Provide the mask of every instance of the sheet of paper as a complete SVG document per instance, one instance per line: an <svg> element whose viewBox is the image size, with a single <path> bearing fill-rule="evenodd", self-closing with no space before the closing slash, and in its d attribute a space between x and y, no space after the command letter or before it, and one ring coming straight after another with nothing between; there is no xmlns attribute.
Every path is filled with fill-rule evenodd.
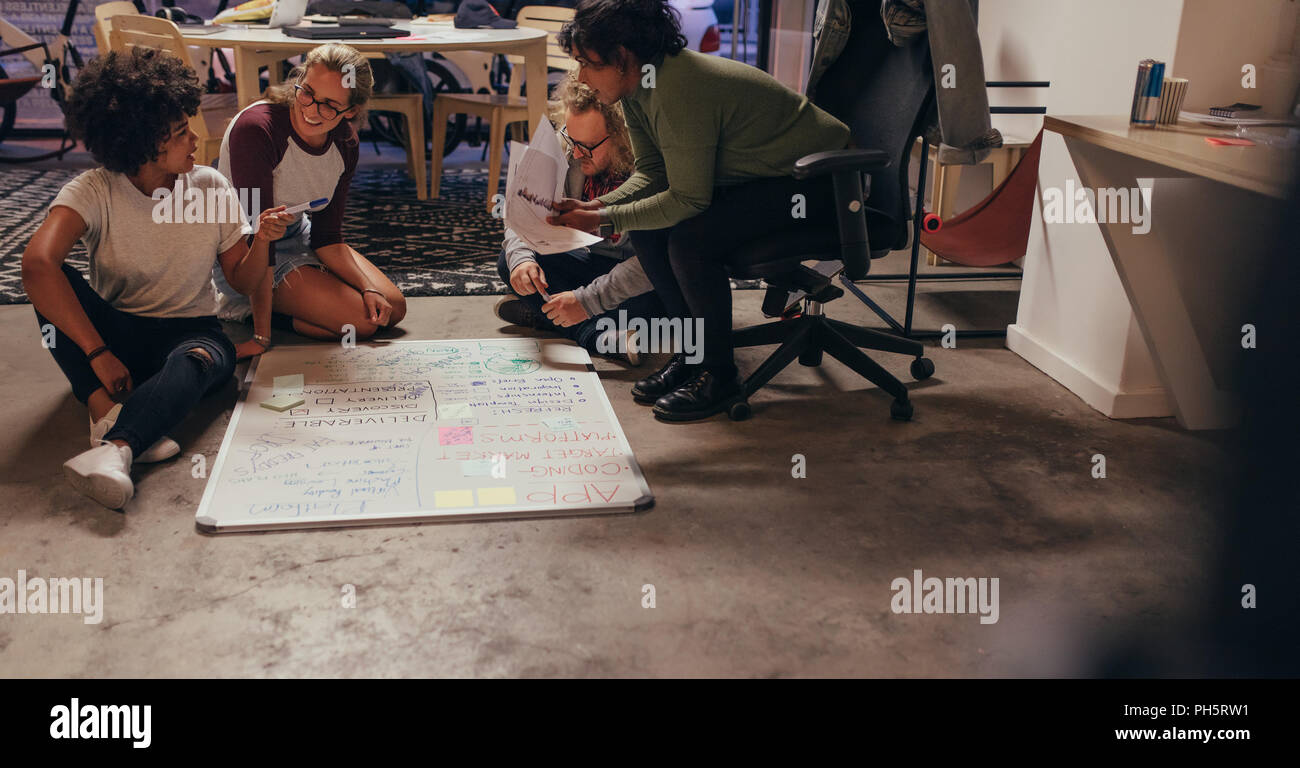
<svg viewBox="0 0 1300 768"><path fill-rule="evenodd" d="M215 463L209 462L208 483L195 518L202 531L263 530L393 522L461 520L625 512L648 508L652 496L585 349L565 339L499 338L393 341L380 344L278 346L253 363L253 375L234 412ZM296 399L306 404L281 411L259 406L271 397L275 378L303 373L306 384ZM463 404L473 411L472 419L444 418Z"/></svg>
<svg viewBox="0 0 1300 768"><path fill-rule="evenodd" d="M553 125L544 116L532 134L533 138L529 145L511 141L504 216L506 225L518 235L538 254L558 253L599 243L601 237L566 227L548 224L545 218L550 215L553 202L563 198L567 164Z"/></svg>

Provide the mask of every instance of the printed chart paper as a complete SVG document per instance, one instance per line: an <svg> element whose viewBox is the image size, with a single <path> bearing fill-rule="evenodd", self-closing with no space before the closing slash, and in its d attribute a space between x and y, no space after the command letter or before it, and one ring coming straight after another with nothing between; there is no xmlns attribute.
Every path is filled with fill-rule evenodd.
<svg viewBox="0 0 1300 768"><path fill-rule="evenodd" d="M492 339L484 340L406 341L345 347L327 344L276 347L258 358L248 386L235 409L195 518L198 529L209 532L622 512L647 509L654 501L585 350L565 340ZM275 385L299 384L304 404L281 413L257 406L274 395Z"/></svg>

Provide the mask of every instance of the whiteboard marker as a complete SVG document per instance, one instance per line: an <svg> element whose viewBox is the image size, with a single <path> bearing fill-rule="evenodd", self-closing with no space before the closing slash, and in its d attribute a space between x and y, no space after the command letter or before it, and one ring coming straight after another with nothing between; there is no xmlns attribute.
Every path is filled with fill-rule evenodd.
<svg viewBox="0 0 1300 768"><path fill-rule="evenodd" d="M281 213L292 215L306 210L328 204L329 198L321 198L310 202L304 203L287 208Z"/></svg>
<svg viewBox="0 0 1300 768"><path fill-rule="evenodd" d="M550 295L543 289L541 283L534 279L532 279L533 286L542 297L544 301L548 303L552 300Z"/></svg>
<svg viewBox="0 0 1300 768"><path fill-rule="evenodd" d="M300 204L290 207L279 213L286 215L295 215L310 208L322 206L328 203L329 198L320 198L310 202ZM254 221L253 232L256 233L260 228L260 218Z"/></svg>

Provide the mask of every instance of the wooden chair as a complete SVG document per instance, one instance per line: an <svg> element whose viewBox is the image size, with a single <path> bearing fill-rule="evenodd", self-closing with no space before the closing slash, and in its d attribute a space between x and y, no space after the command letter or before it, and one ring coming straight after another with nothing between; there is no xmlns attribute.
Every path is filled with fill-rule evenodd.
<svg viewBox="0 0 1300 768"><path fill-rule="evenodd" d="M128 0L113 0L109 2L103 3L94 8L95 18L92 29L99 55L104 56L112 49L109 41L110 31L108 20L113 16L125 14L132 15L140 15L134 4Z"/></svg>
<svg viewBox="0 0 1300 768"><path fill-rule="evenodd" d="M179 58L193 68L189 52L175 24L165 19L140 15L119 14L108 17L110 50L124 52L138 47L165 51ZM218 155L225 130L229 122L239 112L236 93L203 94L197 114L189 119L191 127L199 137L196 159L199 164L211 165Z"/></svg>
<svg viewBox="0 0 1300 768"><path fill-rule="evenodd" d="M957 193L960 187L962 171L965 166L938 163L938 147L932 146L929 153L935 169L931 198L931 204L941 220L946 221L956 215ZM989 156L978 165L992 164L992 188L996 188L1003 183L1031 145L1034 140L1004 135L1002 147L991 150ZM934 267L942 260L935 254L927 249L927 264Z"/></svg>
<svg viewBox="0 0 1300 768"><path fill-rule="evenodd" d="M438 94L433 103L431 197L439 196L442 164L441 148L445 140L446 124L449 116L464 113L486 119L489 124L489 141L487 209L492 210L499 186L506 125L513 123L528 123L527 99L521 96L524 69L522 56L508 55L507 60L513 66L506 95L447 93ZM516 18L520 26L542 29L547 32L547 69L574 70L577 65L558 45L557 35L564 24L573 18L575 9L544 6L528 6L521 9ZM547 84L543 83L537 97L545 99L547 95Z"/></svg>
<svg viewBox="0 0 1300 768"><path fill-rule="evenodd" d="M956 214L957 193L960 186L963 165L940 164L938 160L938 146L932 147L930 153L935 170L931 202L934 210L944 222ZM981 164L988 163L992 165L992 189L997 189L1017 166L1035 140L1004 134L1002 147L992 150L987 158ZM1033 115L1046 113L1046 106L990 106L990 115ZM986 88L1050 88L1050 81L986 81ZM928 266L935 266L946 261L926 248Z"/></svg>
<svg viewBox="0 0 1300 768"><path fill-rule="evenodd" d="M406 150L408 171L415 180L417 199L422 200L427 199L424 130L424 111L423 94L417 93L401 94L383 94L375 93L367 103L367 110L377 112L389 112L399 114L404 118L406 131ZM435 150L434 154L441 158L441 150Z"/></svg>

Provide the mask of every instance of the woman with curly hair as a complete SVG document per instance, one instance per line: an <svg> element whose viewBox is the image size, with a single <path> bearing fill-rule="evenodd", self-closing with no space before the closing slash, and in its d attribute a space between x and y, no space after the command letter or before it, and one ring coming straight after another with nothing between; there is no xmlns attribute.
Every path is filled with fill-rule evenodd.
<svg viewBox="0 0 1300 768"><path fill-rule="evenodd" d="M638 402L653 403L656 418L671 421L696 421L724 410L743 394L733 358L730 287L726 264L742 263L774 237L796 237L835 225L833 191L829 177L801 182L791 178L795 161L808 154L845 148L851 134L844 124L762 71L741 63L686 50L676 13L664 0L583 0L559 36L559 44L579 62L578 80L592 87L603 102L623 105L637 169L619 188L590 201L568 200L557 202L552 222L587 231L607 221L619 231L629 231L641 263L672 318L702 320L703 330L702 362L691 366L681 349L663 369L636 383L631 391ZM802 195L804 218L797 218L797 195Z"/></svg>
<svg viewBox="0 0 1300 768"><path fill-rule="evenodd" d="M197 111L201 90L188 64L159 51L135 50L130 53L111 53L86 65L71 90L65 112L69 131L85 145L99 165L63 186L23 254L22 279L48 348L70 383L75 398L89 407L91 448L64 463L64 473L74 488L108 507L121 508L135 493L129 472L133 461L160 461L179 453L179 446L165 435L184 419L204 395L219 389L232 375L235 352L215 316L215 295L210 276L215 259L230 283L251 291L267 268L267 243L282 235L289 217L275 209L262 212L254 237L230 183L213 168L195 165L196 136L188 121ZM65 261L79 239L89 254L89 283Z"/></svg>
<svg viewBox="0 0 1300 768"><path fill-rule="evenodd" d="M350 324L357 340L371 337L379 328L396 326L405 315L406 301L398 288L371 262L345 242L341 229L350 185L358 159L358 138L352 122L359 119L373 91L373 75L367 59L350 45L331 43L311 49L282 85L269 88L264 98L241 111L231 122L222 141L218 167L236 188L269 204L292 206L323 199L327 203L296 216L282 239L272 245L272 268L251 295L251 304L214 269L214 279L222 295L219 317L232 320L253 316L254 339L237 346L239 358L263 353L269 347L272 310L292 318L293 331L315 339L339 339Z"/></svg>
<svg viewBox="0 0 1300 768"><path fill-rule="evenodd" d="M628 332L602 331L600 320L605 317L616 324L621 309L624 318L650 318L662 315L663 309L626 236L612 231L606 239L587 248L551 254L536 254L511 228L506 228L503 249L498 261L498 272L515 293L499 300L494 310L501 320L526 327L557 330L595 354L617 355L635 366L640 364L639 343ZM603 104L591 89L570 77L560 84L553 116L567 157L566 193L585 202L619 187L631 173L633 160L623 115L617 104ZM545 303L538 290L549 292L550 303Z"/></svg>

